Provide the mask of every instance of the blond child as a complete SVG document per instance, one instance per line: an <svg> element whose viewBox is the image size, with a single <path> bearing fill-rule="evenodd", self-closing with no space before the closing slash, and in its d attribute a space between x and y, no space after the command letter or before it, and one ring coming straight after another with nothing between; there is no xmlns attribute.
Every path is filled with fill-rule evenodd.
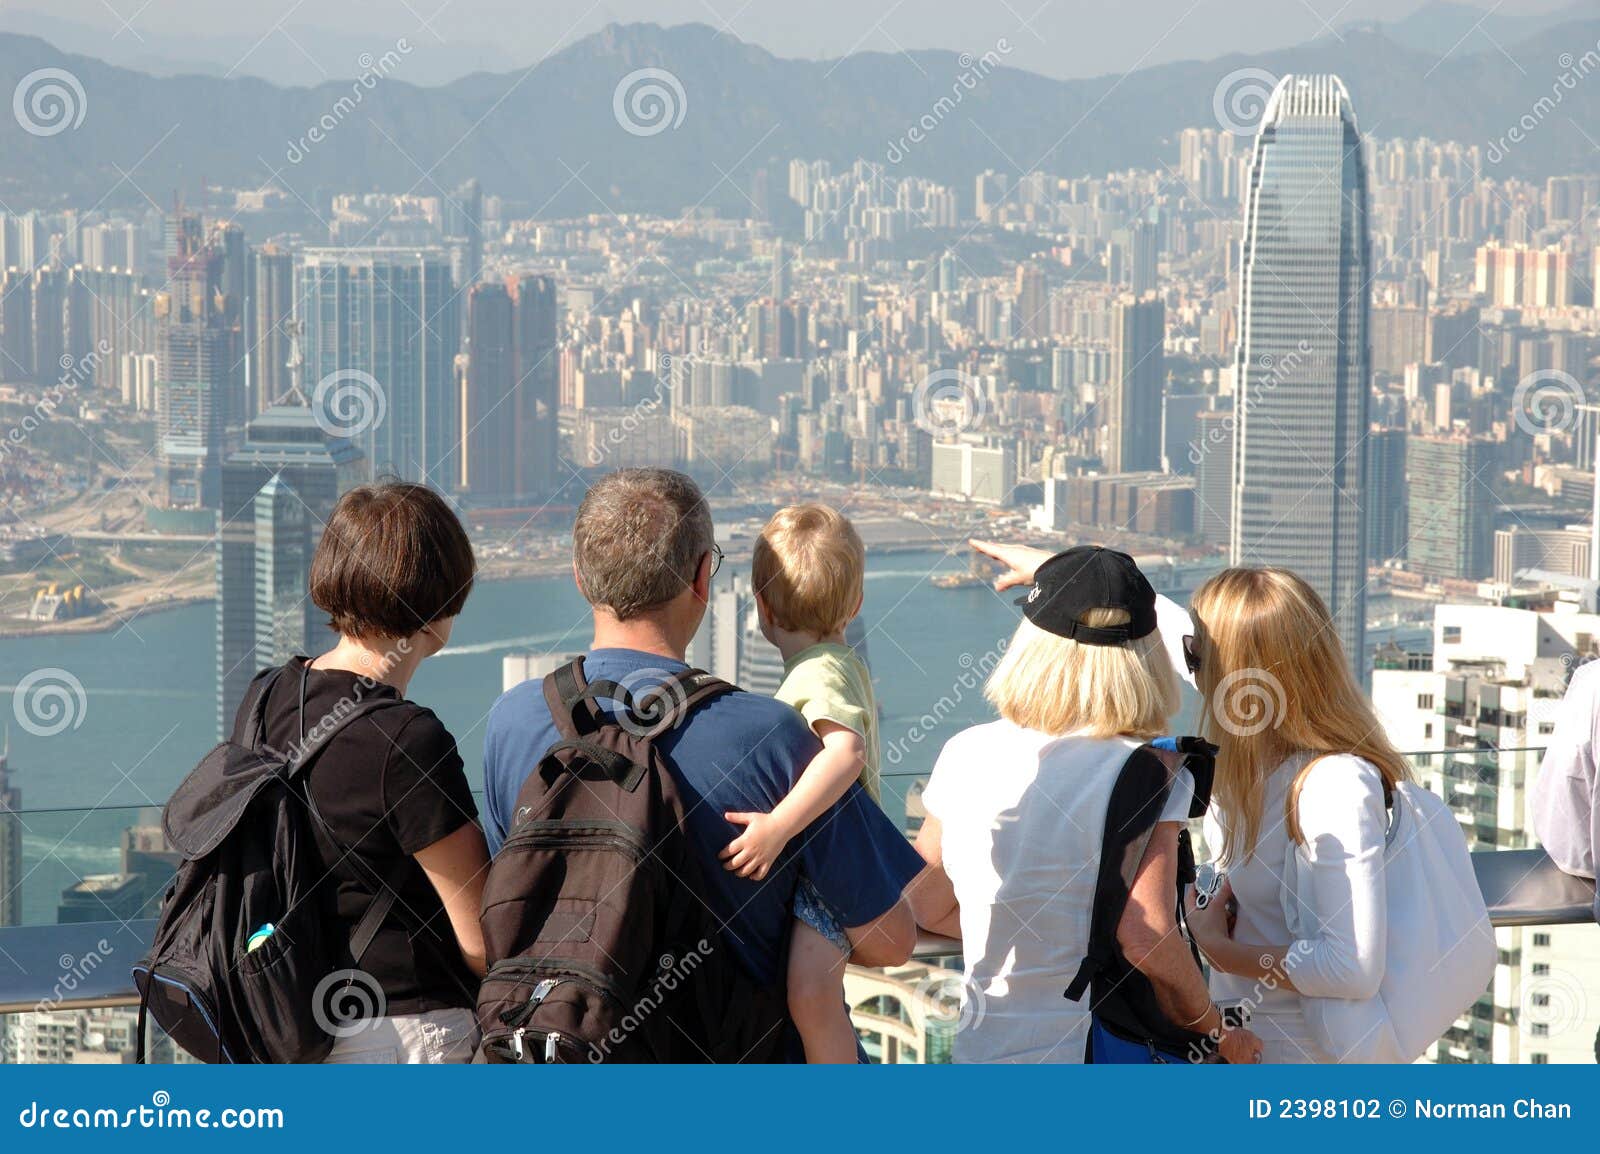
<svg viewBox="0 0 1600 1154"><path fill-rule="evenodd" d="M810 504L781 509L766 525L754 548L752 577L762 632L785 659L785 678L776 696L800 712L823 745L783 800L769 813L727 813L727 820L745 829L722 853L727 869L757 880L764 878L786 844L841 798L858 780L876 805L879 795L877 710L868 670L844 639L845 629L863 605L864 545L849 520L829 506ZM807 879L802 878L796 895L787 984L790 1014L801 1036L808 1063L854 1063L857 1059L856 1039L843 998L843 976L851 945L842 927Z"/></svg>

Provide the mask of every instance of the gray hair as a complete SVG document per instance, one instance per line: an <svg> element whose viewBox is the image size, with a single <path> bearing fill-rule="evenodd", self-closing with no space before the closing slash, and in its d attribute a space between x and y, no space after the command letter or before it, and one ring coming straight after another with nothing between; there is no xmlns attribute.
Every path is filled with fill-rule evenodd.
<svg viewBox="0 0 1600 1154"><path fill-rule="evenodd" d="M713 526L709 509L697 484L685 474L661 468L632 468L609 473L591 487L581 502L573 532L575 566L584 595L592 605L605 608L624 621L672 600L693 582L701 559L713 548Z"/></svg>

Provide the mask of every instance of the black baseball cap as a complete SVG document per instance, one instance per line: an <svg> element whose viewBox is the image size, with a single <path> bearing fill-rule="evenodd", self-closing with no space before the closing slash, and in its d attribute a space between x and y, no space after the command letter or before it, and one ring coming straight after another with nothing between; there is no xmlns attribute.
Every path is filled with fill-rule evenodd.
<svg viewBox="0 0 1600 1154"><path fill-rule="evenodd" d="M1114 646L1147 636L1157 629L1156 593L1129 554L1097 546L1078 546L1052 556L1037 568L1032 589L1016 601L1029 621L1044 631L1090 645ZM1080 619L1094 609L1121 609L1131 616L1127 624L1098 627L1083 625Z"/></svg>

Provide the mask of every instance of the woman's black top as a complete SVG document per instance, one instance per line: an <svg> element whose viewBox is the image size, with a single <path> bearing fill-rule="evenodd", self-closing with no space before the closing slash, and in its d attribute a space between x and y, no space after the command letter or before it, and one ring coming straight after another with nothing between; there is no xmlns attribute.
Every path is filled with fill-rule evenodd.
<svg viewBox="0 0 1600 1154"><path fill-rule="evenodd" d="M357 719L331 737L309 768L309 788L318 810L340 845L336 847L318 830L317 848L336 888L337 912L353 931L375 896L374 873L397 892L397 903L358 964L383 989L386 1015L418 1013L440 1008L472 1006L478 980L463 961L441 899L413 855L477 819L478 814L453 737L432 711L402 698L395 688L343 670L310 669L305 675L305 732L310 732L320 720L362 701L386 698L399 703ZM280 752L297 748L301 737L300 694L306 658L293 658L273 686L264 715L264 742ZM341 860L346 852L358 854L371 873Z"/></svg>

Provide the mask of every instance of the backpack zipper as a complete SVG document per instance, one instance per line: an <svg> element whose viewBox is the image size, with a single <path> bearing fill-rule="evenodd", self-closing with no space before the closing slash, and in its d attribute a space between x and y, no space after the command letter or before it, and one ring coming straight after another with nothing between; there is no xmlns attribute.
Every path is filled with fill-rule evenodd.
<svg viewBox="0 0 1600 1154"><path fill-rule="evenodd" d="M506 1011L500 1015L501 1022L508 1027L522 1027L543 1001L564 979L556 978L546 978L537 983L526 1002L522 1005Z"/></svg>
<svg viewBox="0 0 1600 1154"><path fill-rule="evenodd" d="M585 822L580 825L556 821L540 821L528 823L512 833L501 849L547 846L569 849L587 848L573 843L586 843L620 849L636 861L642 861L647 854L644 839L627 823L602 821Z"/></svg>
<svg viewBox="0 0 1600 1154"><path fill-rule="evenodd" d="M569 974L572 978L542 978L530 995L530 1000L548 980L552 989L563 981L576 979L580 984L590 985L603 994L619 1002L623 1001L619 988L611 979L598 970L581 962L566 959L556 960L541 960L513 957L494 963L485 978L486 982L505 976L507 972L542 971L547 974L552 971L562 974ZM552 992L548 988L539 999L541 1003ZM536 1001L530 1011L538 1005Z"/></svg>

